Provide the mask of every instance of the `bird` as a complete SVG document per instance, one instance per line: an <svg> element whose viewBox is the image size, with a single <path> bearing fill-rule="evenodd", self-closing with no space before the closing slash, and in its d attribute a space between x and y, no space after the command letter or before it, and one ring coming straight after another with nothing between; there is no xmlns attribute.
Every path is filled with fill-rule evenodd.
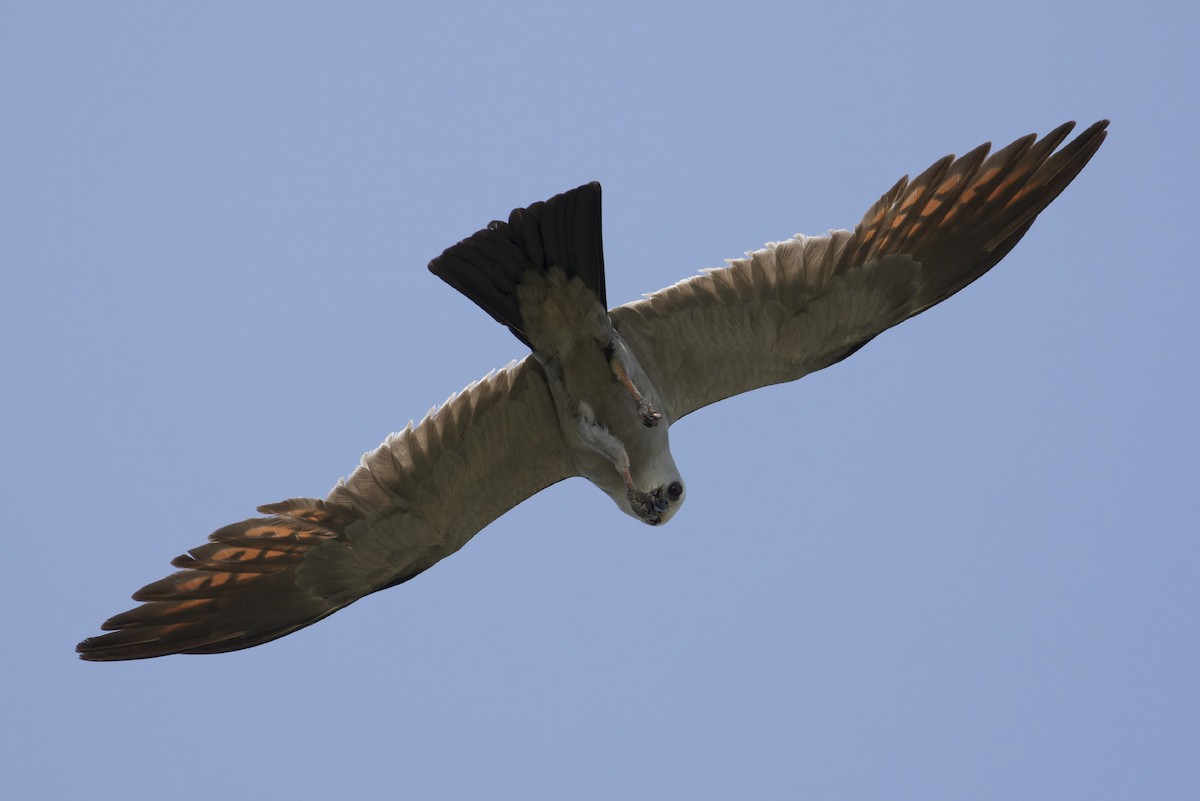
<svg viewBox="0 0 1200 801"><path fill-rule="evenodd" d="M1037 217L1081 171L1105 140L1108 120L1100 120L1064 145L1075 123L1066 122L1041 138L1029 134L994 152L986 143L957 158L946 155L912 180L904 176L872 205L855 228L781 240L616 308L607 308L599 183L590 183L519 209L445 250L428 264L431 271L491 315L531 349L528 356L489 373L364 455L358 467L323 499L294 498L258 507L259 516L219 528L207 541L171 561L177 572L143 587L132 596L139 605L102 623L103 634L82 640L75 649L84 661L120 661L168 655L221 653L257 646L309 626L367 595L408 581L453 553L495 519L545 488L571 477L583 476L612 498L621 511L649 526L667 524L687 500L686 483L672 456L668 434L674 424L693 411L739 393L800 378L851 356L882 332L948 298L990 270L1019 242Z"/></svg>

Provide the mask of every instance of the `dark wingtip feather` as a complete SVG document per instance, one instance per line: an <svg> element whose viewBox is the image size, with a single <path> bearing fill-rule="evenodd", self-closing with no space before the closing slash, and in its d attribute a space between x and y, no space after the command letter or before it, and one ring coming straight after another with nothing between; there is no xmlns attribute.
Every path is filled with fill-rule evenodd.
<svg viewBox="0 0 1200 801"><path fill-rule="evenodd" d="M275 512L268 517L245 520L215 531L206 543L175 559L173 564L183 569L138 590L132 597L141 605L107 619L100 628L108 633L85 639L75 647L81 659L89 661L113 661L148 658L179 653L214 653L247 648L273 640L314 623L375 588L365 587L349 600L331 600L309 591L298 582L303 566L314 550L329 544L342 548L342 528L357 518L351 509L313 499L295 499L263 508Z"/></svg>
<svg viewBox="0 0 1200 801"><path fill-rule="evenodd" d="M982 145L950 163L940 160L915 180L889 192L867 212L854 234L853 258L861 262L892 255L907 255L924 265L925 282L914 301L914 314L934 305L983 275L1012 249L1039 215L1081 171L1105 139L1107 121L1102 119L1060 147L1074 127L1073 121L1059 125L1040 140L1034 133L1019 138L988 156L989 145Z"/></svg>

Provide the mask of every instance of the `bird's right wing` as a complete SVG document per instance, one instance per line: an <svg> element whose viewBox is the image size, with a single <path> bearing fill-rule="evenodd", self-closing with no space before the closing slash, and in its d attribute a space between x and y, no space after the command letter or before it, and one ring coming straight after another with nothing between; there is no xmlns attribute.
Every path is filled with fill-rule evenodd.
<svg viewBox="0 0 1200 801"><path fill-rule="evenodd" d="M285 635L335 612L367 594L408 580L459 548L485 525L540 490L573 474L545 377L531 357L478 381L429 414L423 422L392 435L323 499L294 499L258 508L265 515L219 529L209 541L172 561L180 571L144 587L132 596L142 605L109 619L102 626L108 633L84 640L76 649L83 659L98 661L134 659L178 653L213 653L251 647Z"/></svg>
<svg viewBox="0 0 1200 801"><path fill-rule="evenodd" d="M1064 124L1039 141L1030 134L989 156L986 144L959 158L944 157L911 182L904 177L871 208L854 231L833 231L825 236L796 238L780 242L610 311L614 324L657 385L670 421L724 398L767 385L794 380L846 358L884 330L935 305L981 276L1009 252L1044 208L1073 180L1104 140L1107 121L1101 121L1056 152L1074 124Z"/></svg>

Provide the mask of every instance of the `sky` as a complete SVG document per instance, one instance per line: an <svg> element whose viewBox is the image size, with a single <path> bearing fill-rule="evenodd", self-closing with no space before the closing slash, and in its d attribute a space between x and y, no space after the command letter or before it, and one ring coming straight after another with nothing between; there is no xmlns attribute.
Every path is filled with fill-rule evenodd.
<svg viewBox="0 0 1200 801"><path fill-rule="evenodd" d="M426 799L1189 798L1200 783L1200 550L1194 513L1198 470L1195 202L1199 11L1185 3L746 3L729 4L11 3L0 9L0 341L5 525L0 796L14 798L404 797ZM603 182L608 301L618 305L770 241L854 225L883 190L949 152L1109 117L1109 141L1012 253L980 282L822 373L711 406L672 427L672 450L689 488L686 506L660 530L637 524L581 478L552 487L498 520L434 570L284 639L241 653L99 665L77 661L72 648L211 531L284 497L323 496L366 450L486 372L525 354L519 341L426 270L429 259L495 217L590 180Z"/></svg>

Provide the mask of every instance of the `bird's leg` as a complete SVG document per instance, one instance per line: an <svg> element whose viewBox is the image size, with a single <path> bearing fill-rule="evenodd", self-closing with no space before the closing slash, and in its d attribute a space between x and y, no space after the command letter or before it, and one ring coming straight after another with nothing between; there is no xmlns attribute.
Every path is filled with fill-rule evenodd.
<svg viewBox="0 0 1200 801"><path fill-rule="evenodd" d="M620 440L596 420L593 408L587 402L580 402L576 408L577 431L586 447L604 457L613 464L616 469L624 475L627 488L632 489L632 480L630 474L630 461L627 452Z"/></svg>
<svg viewBox="0 0 1200 801"><path fill-rule="evenodd" d="M644 426L649 427L656 426L662 418L661 414L641 393L634 384L630 377L620 348L613 342L608 348L606 352L610 368L618 382L624 387L635 403L641 420Z"/></svg>
<svg viewBox="0 0 1200 801"><path fill-rule="evenodd" d="M596 420L591 406L585 402L581 402L576 409L577 431L587 447L608 459L622 475L631 507L639 516L646 518L655 513L660 513L665 510L665 501L653 494L638 490L633 482L628 454L621 441Z"/></svg>

